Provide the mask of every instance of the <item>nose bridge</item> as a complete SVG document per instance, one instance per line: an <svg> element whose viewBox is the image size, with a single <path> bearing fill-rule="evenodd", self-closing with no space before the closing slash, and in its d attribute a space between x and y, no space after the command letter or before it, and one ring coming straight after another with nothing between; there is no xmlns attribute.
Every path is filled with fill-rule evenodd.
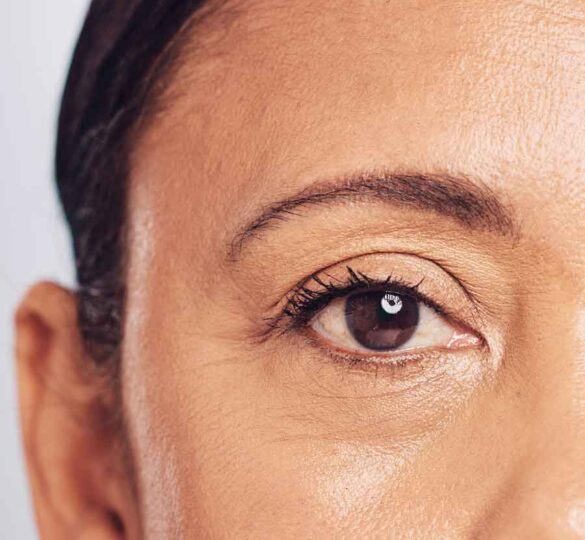
<svg viewBox="0 0 585 540"><path fill-rule="evenodd" d="M542 422L535 422L535 436L531 437L529 446L493 503L481 528L480 538L529 538L560 539L585 538L585 446L583 416L579 411L565 409L564 417L560 416L561 408L542 418Z"/></svg>
<svg viewBox="0 0 585 540"><path fill-rule="evenodd" d="M580 308L577 314L575 322L575 349L576 347L573 399L575 408L581 416L585 416L585 293L583 293L583 300L580 305Z"/></svg>
<svg viewBox="0 0 585 540"><path fill-rule="evenodd" d="M528 455L535 466L540 463L548 469L552 480L554 470L572 472L572 465L581 465L580 471L585 471L585 292L578 300L568 306L564 316L558 320L559 330L555 333L554 328L548 329L549 334L554 334L546 339L556 344L542 347L543 352L534 351L529 363L534 363L532 372L538 374L533 378L534 384L531 399L532 405L528 419L532 427L532 445Z"/></svg>
<svg viewBox="0 0 585 540"><path fill-rule="evenodd" d="M486 538L535 538L558 539L585 538L585 443L578 431L570 431L571 427L566 421L552 431L547 427L544 439L534 440L532 447L517 466L512 476L496 501L483 529Z"/></svg>
<svg viewBox="0 0 585 540"><path fill-rule="evenodd" d="M557 522L559 526L575 524L575 519L579 516L585 526L585 411L581 402L583 386L578 380L574 380L573 389L579 388L579 397L573 392L568 392L562 397L562 390L556 395L554 403L543 403L540 409L541 421L535 422L531 439L532 443L518 468L519 480L519 499L527 506L522 510L534 519L540 516L548 523ZM585 539L585 527L582 532Z"/></svg>
<svg viewBox="0 0 585 540"><path fill-rule="evenodd" d="M572 283L573 297L569 302L569 290L566 296L567 300L556 317L550 317L551 325L538 327L539 332L545 335L538 346L530 351L528 361L532 375L531 409L529 413L528 420L532 427L532 446L529 453L535 466L540 463L552 472L558 468L560 473L568 467L568 473L572 470L572 465L581 465L580 471L585 471L585 290L580 283Z"/></svg>
<svg viewBox="0 0 585 540"><path fill-rule="evenodd" d="M527 445L513 472L494 504L485 524L488 538L585 538L585 310L581 312L574 320L575 326L566 334L575 337L564 341L559 357L535 360L539 363L548 360L547 367L542 369L546 375L540 378L534 389L534 394L527 420L529 434Z"/></svg>

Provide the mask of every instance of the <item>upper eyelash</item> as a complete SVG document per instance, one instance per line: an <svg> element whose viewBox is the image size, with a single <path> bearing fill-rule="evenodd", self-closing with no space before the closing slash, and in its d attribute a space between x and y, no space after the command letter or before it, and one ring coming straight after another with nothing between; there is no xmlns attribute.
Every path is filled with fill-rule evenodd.
<svg viewBox="0 0 585 540"><path fill-rule="evenodd" d="M311 275L308 279L298 286L288 295L285 307L280 314L268 320L269 330L279 329L283 331L291 330L308 324L317 313L323 309L334 299L342 297L359 290L370 290L374 288L387 288L395 292L409 295L432 308L442 315L446 310L418 290L423 280L415 285L409 284L400 279L390 275L384 280L371 278L362 272L356 271L347 265L347 280L327 276L331 281L325 281L316 274ZM316 283L321 289L310 288L311 283ZM290 322L283 325L283 321L288 318Z"/></svg>

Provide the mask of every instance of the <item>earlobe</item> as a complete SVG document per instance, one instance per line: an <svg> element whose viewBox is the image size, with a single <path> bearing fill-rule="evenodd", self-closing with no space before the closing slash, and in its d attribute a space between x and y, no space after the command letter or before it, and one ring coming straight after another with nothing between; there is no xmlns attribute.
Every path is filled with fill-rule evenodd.
<svg viewBox="0 0 585 540"><path fill-rule="evenodd" d="M72 293L54 284L42 283L34 287L21 303L15 318L17 367L23 441L37 519L42 538L53 539L73 538L113 540L123 538L139 538L138 512L130 468L122 450L124 435L109 419L119 415L121 411L112 411L111 391L85 355L77 324L76 299Z"/></svg>

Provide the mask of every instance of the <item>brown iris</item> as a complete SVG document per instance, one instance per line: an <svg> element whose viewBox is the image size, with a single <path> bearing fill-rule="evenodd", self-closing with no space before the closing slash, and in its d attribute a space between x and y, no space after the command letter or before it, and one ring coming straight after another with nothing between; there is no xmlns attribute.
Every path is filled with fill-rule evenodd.
<svg viewBox="0 0 585 540"><path fill-rule="evenodd" d="M345 317L350 332L356 341L366 348L374 350L394 350L405 344L413 336L419 321L419 310L418 301L409 295L386 291L367 291L369 292L356 293L348 297L345 307Z"/></svg>

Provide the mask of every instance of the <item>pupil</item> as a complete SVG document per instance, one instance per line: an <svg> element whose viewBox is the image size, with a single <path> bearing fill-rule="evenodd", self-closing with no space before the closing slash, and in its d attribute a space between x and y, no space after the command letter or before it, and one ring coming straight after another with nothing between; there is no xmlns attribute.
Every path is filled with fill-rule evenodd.
<svg viewBox="0 0 585 540"><path fill-rule="evenodd" d="M389 291L370 291L351 295L347 299L345 307L345 318L350 332L356 341L365 347L374 350L394 350L408 342L416 330L419 320L419 308L417 300L410 296Z"/></svg>

